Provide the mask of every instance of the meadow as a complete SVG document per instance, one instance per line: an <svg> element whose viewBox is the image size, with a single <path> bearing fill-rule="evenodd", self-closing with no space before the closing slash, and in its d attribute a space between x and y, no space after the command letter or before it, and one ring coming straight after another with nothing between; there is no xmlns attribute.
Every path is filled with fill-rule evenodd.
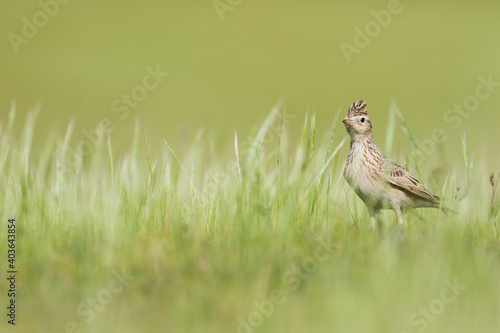
<svg viewBox="0 0 500 333"><path fill-rule="evenodd" d="M0 247L2 274L0 280L0 332L246 332L410 332L500 332L499 191L493 196L499 181L500 59L500 1L439 0L328 1L324 0L99 1L38 0L4 2L0 11L0 181ZM341 122L350 103L363 98L367 102L375 140L386 155L406 167L458 214L447 215L437 210L417 210L407 213L404 231L398 229L393 211L383 212L380 229L370 230L367 209L341 176L349 145L348 136ZM16 244L15 283L8 272L12 244ZM16 299L16 326L8 324L11 300ZM9 296L13 284L17 294Z"/></svg>
<svg viewBox="0 0 500 333"><path fill-rule="evenodd" d="M418 144L403 116L395 109L388 113L385 146L380 142L381 147L397 156L406 156L406 166L458 213L447 215L437 210L415 210L406 215L403 233L398 229L393 211L384 212L380 228L371 230L367 210L341 176L349 142L341 121L344 114L321 120L312 112L307 113L301 130L291 132L284 107L279 104L246 136L230 135L218 149L212 137L202 131L181 150L164 140L161 153L152 153L147 136L137 121L130 149L117 153L111 137L70 168L65 161L75 127L70 123L64 135L49 137L37 151L32 149L38 114L35 110L19 120L13 107L0 131L0 182L4 195L0 203L1 217L15 217L17 225L18 304L15 330L2 319L1 332L352 332L498 332L500 328L500 256L498 200L492 198L498 180L476 154L472 159L466 136L453 144L461 147L461 154L447 155L439 171L431 167L436 158L400 150L394 142L403 141L416 149ZM6 250L7 227L3 220L0 238L3 254ZM329 131L318 132L315 123L329 121ZM6 279L0 279L2 294L8 287Z"/></svg>

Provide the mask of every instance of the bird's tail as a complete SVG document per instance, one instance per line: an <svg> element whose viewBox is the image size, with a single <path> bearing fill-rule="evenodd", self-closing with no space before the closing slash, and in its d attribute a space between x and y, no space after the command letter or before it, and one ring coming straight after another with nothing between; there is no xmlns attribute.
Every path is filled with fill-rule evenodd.
<svg viewBox="0 0 500 333"><path fill-rule="evenodd" d="M439 196L433 195L436 200L435 205L437 205L433 207L441 209L445 214L453 213L454 214L458 214L458 212L444 205L442 202L443 201Z"/></svg>
<svg viewBox="0 0 500 333"><path fill-rule="evenodd" d="M439 208L446 214L452 213L453 214L457 215L458 213L458 212L446 206L442 205Z"/></svg>

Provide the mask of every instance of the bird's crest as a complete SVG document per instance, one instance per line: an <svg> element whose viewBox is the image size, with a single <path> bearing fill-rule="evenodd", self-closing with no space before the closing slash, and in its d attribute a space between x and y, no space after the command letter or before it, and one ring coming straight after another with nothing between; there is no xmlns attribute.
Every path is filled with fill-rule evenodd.
<svg viewBox="0 0 500 333"><path fill-rule="evenodd" d="M363 100L361 100L357 102L353 102L348 111L348 116L351 116L363 114L367 114L367 109L366 111L367 106L366 102Z"/></svg>

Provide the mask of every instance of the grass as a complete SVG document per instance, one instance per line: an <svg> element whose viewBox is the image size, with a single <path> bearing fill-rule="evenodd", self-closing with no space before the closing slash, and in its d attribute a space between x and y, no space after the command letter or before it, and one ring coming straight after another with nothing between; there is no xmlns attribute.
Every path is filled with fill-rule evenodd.
<svg viewBox="0 0 500 333"><path fill-rule="evenodd" d="M342 169L347 147L346 134L335 120L329 132L322 135L316 131L316 122L326 120L307 115L299 137L289 133L279 104L248 139L242 141L236 133L224 149L216 149L201 133L186 152L167 145L162 156L153 156L137 125L130 152L115 155L110 137L72 170L62 170L73 132L73 124L69 126L65 136L46 139L45 146L41 151L31 151L37 112L29 114L21 134L12 131L16 113L11 112L7 124L0 131L0 180L4 194L0 206L2 218L15 217L18 225L18 332L24 332L164 332L498 332L500 328L500 266L499 217L492 194L490 171L459 157L450 162L455 168L435 180L426 162L419 166L419 174L433 191L444 196L447 205L459 211L459 215L445 215L437 210L418 210L407 215L404 236L400 237L393 212L383 213L383 229L370 231L367 210L342 178ZM134 277L119 292L105 295L116 272ZM439 301L449 284L455 282L466 287L450 302ZM385 145L390 148L396 130L395 108L390 115L391 130ZM457 194L456 187L467 182L467 196ZM6 248L6 222L0 233L2 247ZM147 161L138 160L138 151L147 151ZM402 117L404 130L413 142L409 128ZM80 306L94 317L78 314ZM1 279L2 294L7 288L6 279ZM4 332L7 326L5 318L0 325ZM430 307L427 318L420 311ZM464 138L464 156L468 148Z"/></svg>

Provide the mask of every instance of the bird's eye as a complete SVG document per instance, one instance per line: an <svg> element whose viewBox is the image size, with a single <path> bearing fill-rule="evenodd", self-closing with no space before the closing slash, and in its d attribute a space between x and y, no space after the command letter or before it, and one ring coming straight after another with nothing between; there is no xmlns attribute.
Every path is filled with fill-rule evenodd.
<svg viewBox="0 0 500 333"><path fill-rule="evenodd" d="M365 122L365 118L363 117L360 119L361 123L364 123Z"/></svg>

